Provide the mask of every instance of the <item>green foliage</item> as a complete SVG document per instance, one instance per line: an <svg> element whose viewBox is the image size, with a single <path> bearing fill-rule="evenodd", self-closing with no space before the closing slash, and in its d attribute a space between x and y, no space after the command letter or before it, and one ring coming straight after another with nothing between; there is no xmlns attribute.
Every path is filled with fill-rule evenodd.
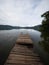
<svg viewBox="0 0 49 65"><path fill-rule="evenodd" d="M44 17L44 21L43 19L42 24L40 28L41 34L42 32L41 36L43 39L40 43L47 52L49 53L49 11L48 11L41 16L42 17Z"/></svg>

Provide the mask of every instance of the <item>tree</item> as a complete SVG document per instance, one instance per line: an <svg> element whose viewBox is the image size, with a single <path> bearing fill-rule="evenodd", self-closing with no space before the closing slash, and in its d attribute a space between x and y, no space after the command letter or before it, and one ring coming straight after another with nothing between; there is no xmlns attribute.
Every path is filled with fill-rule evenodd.
<svg viewBox="0 0 49 65"><path fill-rule="evenodd" d="M49 11L46 12L42 15L40 16L45 18L43 19L42 24L40 29L41 33L41 37L44 39L40 42L43 48L49 53Z"/></svg>

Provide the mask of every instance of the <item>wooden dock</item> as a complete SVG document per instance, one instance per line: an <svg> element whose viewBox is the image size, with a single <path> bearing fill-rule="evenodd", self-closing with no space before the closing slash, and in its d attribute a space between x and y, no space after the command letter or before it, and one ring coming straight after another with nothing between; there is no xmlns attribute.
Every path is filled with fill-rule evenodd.
<svg viewBox="0 0 49 65"><path fill-rule="evenodd" d="M33 42L28 34L20 34L17 40L16 39L16 44L15 45L11 51L4 65L43 65L43 64L40 60L40 58L38 54L34 53L33 48Z"/></svg>

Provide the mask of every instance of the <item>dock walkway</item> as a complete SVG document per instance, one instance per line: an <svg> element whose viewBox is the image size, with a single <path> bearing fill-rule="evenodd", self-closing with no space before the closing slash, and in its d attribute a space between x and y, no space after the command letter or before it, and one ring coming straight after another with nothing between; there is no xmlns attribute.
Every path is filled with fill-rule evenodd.
<svg viewBox="0 0 49 65"><path fill-rule="evenodd" d="M33 42L28 34L20 34L17 40L16 39L16 44L15 45L11 51L4 65L43 65L43 64L40 60L40 58L38 54L34 53L33 46Z"/></svg>

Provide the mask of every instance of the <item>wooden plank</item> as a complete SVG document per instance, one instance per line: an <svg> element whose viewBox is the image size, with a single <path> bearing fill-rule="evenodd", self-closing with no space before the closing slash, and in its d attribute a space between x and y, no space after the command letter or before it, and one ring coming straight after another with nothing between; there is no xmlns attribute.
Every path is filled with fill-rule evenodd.
<svg viewBox="0 0 49 65"><path fill-rule="evenodd" d="M20 35L17 40L16 43L25 44L33 44L33 41L31 40L29 35L27 34L20 34Z"/></svg>
<svg viewBox="0 0 49 65"><path fill-rule="evenodd" d="M28 44L28 42L29 38L31 41L30 42L29 41L29 45L30 43L31 42L32 45L33 44L32 40L30 39L30 36L28 34L24 35L20 34L22 35L19 35L19 36L16 42L17 42L11 51L5 63L5 65L43 65L43 64L40 60L40 58L38 54L34 53L33 48L34 47L27 47L29 46L27 45L17 44L19 40L19 42L20 42L19 39L22 41L22 38L24 40L25 38L25 41L25 43L24 44L26 43L27 42L27 44ZM24 41L22 42L21 43L23 43ZM27 40L26 42L26 38Z"/></svg>

